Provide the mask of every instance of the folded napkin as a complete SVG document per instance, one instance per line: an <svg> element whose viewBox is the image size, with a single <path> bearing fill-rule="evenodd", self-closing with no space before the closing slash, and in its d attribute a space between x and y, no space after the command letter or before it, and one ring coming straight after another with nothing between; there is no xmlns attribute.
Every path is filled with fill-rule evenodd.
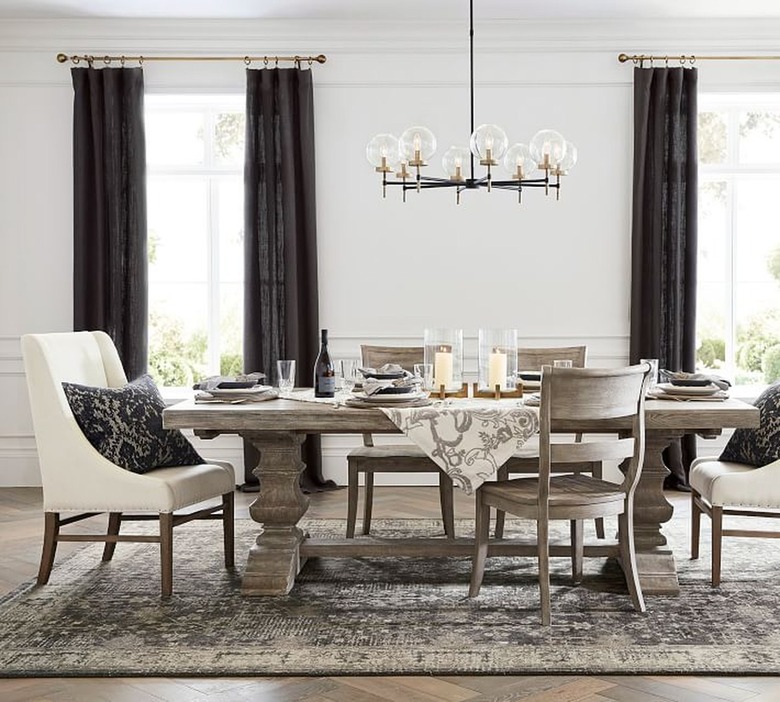
<svg viewBox="0 0 780 702"><path fill-rule="evenodd" d="M193 385L193 389L207 391L214 389L219 389L220 384L224 382L232 383L239 382L251 382L255 385L259 384L261 380L265 379L265 374L261 372L254 372L247 374L241 374L234 376L212 376L204 379Z"/></svg>
<svg viewBox="0 0 780 702"><path fill-rule="evenodd" d="M523 404L526 406L533 407L540 406L541 402L541 398L540 393L532 393L524 396L523 400Z"/></svg>
<svg viewBox="0 0 780 702"><path fill-rule="evenodd" d="M367 395L372 395L386 388L399 387L405 388L412 387L419 390L423 380L410 375L405 377L396 379L386 379L366 378L362 384L362 391Z"/></svg>
<svg viewBox="0 0 780 702"><path fill-rule="evenodd" d="M402 374L406 377L410 377L413 375L399 365L392 363L388 363L376 368L367 367L358 369L364 376L375 375L379 375Z"/></svg>
<svg viewBox="0 0 780 702"><path fill-rule="evenodd" d="M727 380L717 375L701 373L692 373L680 371L672 371L665 369L660 369L659 374L662 381L669 381L673 379L700 380L707 380L715 385L724 391L731 387L731 383Z"/></svg>

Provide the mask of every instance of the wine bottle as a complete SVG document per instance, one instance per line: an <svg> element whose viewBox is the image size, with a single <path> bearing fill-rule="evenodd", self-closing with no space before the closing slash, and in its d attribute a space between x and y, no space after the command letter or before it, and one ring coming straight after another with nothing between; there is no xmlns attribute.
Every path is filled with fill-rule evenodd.
<svg viewBox="0 0 780 702"><path fill-rule="evenodd" d="M315 362L314 371L314 385L315 397L322 397L331 398L335 396L335 369L328 350L328 333L327 329L321 329L321 347Z"/></svg>

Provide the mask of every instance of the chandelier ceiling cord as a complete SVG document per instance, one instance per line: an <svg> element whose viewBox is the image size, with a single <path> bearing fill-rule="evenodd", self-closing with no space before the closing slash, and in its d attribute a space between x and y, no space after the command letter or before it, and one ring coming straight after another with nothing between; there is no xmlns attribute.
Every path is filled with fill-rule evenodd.
<svg viewBox="0 0 780 702"><path fill-rule="evenodd" d="M399 138L387 133L375 135L366 147L367 158L382 178L382 193L385 198L388 186L401 186L404 203L407 191L444 188L455 188L456 201L459 205L461 191L486 188L489 193L493 188L515 191L521 203L523 188L543 188L548 195L551 189L556 191L556 200L560 198L561 179L577 162L577 149L558 132L550 129L543 129L533 136L528 145L517 143L510 146L506 131L494 124L483 124L475 129L473 0L469 0L470 102L470 123L471 133L469 147L451 146L442 157L442 165L447 177L441 178L422 174L422 170L436 151L436 136L425 126L412 126L405 130ZM510 176L509 180L493 179L493 168L499 165L499 160ZM475 177L475 158L487 172L480 178ZM464 173L464 164L467 158L470 163L468 178ZM531 177L536 171L541 171L543 175Z"/></svg>

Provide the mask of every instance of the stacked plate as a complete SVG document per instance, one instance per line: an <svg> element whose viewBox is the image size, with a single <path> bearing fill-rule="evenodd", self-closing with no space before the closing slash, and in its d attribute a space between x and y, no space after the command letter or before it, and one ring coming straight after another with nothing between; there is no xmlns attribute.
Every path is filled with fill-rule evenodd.
<svg viewBox="0 0 780 702"><path fill-rule="evenodd" d="M709 382L705 384L684 384L667 382L669 383L659 383L653 388L652 395L659 399L722 399L727 395L719 387Z"/></svg>
<svg viewBox="0 0 780 702"><path fill-rule="evenodd" d="M413 390L412 392L393 393L393 392L382 391L369 395L362 392L355 392L351 397L346 400L346 405L354 407L391 407L395 406L410 407L424 406L430 404L430 400L427 392Z"/></svg>

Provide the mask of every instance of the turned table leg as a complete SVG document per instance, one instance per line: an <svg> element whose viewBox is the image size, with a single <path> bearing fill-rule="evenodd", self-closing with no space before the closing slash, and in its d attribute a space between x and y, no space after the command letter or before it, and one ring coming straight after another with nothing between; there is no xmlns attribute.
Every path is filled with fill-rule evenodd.
<svg viewBox="0 0 780 702"><path fill-rule="evenodd" d="M306 435L291 433L272 433L244 434L260 453L260 463L252 470L260 482L260 491L257 498L249 508L251 518L262 525L263 529L250 550L241 588L242 594L251 596L287 594L293 586L296 576L303 564L300 558L299 547L305 536L297 524L309 507L309 498L302 493L299 484L300 475L305 467L300 455L300 447Z"/></svg>
<svg viewBox="0 0 780 702"><path fill-rule="evenodd" d="M662 525L670 520L673 514L673 506L667 501L663 491L664 478L671 473L663 461L662 452L672 441L682 436L682 432L649 430L646 433L645 455L642 473L634 497L634 531L638 573L643 592L647 594L679 594L679 586L674 556L661 529Z"/></svg>

